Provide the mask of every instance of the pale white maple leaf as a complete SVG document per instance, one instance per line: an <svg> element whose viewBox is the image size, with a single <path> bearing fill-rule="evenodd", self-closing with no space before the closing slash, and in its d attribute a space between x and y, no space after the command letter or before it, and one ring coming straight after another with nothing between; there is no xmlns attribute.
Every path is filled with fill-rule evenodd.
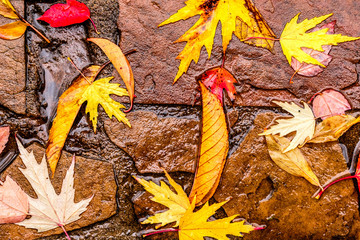
<svg viewBox="0 0 360 240"><path fill-rule="evenodd" d="M304 108L301 107L292 102L292 103L283 102L277 101L272 101L276 104L294 116L292 118L280 119L275 120L278 124L272 126L259 135L279 134L281 137L293 132L297 132L294 137L284 151L284 153L304 144L307 140L312 138L315 130L315 118L313 113L310 107L303 101Z"/></svg>
<svg viewBox="0 0 360 240"><path fill-rule="evenodd" d="M35 192L38 198L33 198L28 195L30 208L29 211L30 219L25 219L24 221L16 224L29 228L33 228L38 230L38 232L44 232L55 228L64 226L79 219L81 214L86 210L88 205L92 199L92 197L77 203L74 202L75 190L73 187L74 183L74 169L75 161L74 158L69 168L63 181L61 191L59 195L55 192L49 176L47 164L44 156L40 164L38 164L34 156L33 152L29 153L22 145L18 139L16 139L20 153L20 156L26 168L25 169L19 168L31 185Z"/></svg>

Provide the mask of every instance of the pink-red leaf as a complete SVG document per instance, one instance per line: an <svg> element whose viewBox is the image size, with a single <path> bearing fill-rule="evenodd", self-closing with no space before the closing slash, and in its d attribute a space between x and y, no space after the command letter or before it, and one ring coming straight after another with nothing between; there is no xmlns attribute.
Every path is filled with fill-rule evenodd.
<svg viewBox="0 0 360 240"><path fill-rule="evenodd" d="M0 127L0 154L4 149L5 147L7 142L8 142L10 131L10 127L6 126L8 127Z"/></svg>
<svg viewBox="0 0 360 240"><path fill-rule="evenodd" d="M316 118L317 118L321 117L323 120L327 118L332 116L341 115L345 113L345 111L350 110L351 106L347 99L343 96L343 94L337 91L331 89L327 89L327 90L317 94L313 100L313 111Z"/></svg>
<svg viewBox="0 0 360 240"><path fill-rule="evenodd" d="M297 74L312 77L310 76L315 76L320 73L325 69L321 67L322 66L311 64L305 63L301 63L296 59L293 56L291 63L291 67L295 70ZM322 47L324 51L324 52L317 51L312 49L303 47L302 50L307 54L314 58L324 65L327 66L333 58L329 55L329 53L331 49L331 45L323 45ZM311 31L309 32L314 32L323 29L327 28L328 29L327 34L334 34L334 29L336 22L337 21L333 21L331 22L326 24L321 27L316 27Z"/></svg>
<svg viewBox="0 0 360 240"><path fill-rule="evenodd" d="M0 224L9 223L15 223L23 221L26 217L29 209L28 197L23 191L17 184L16 182L12 180L8 175L5 182L1 185L0 183Z"/></svg>
<svg viewBox="0 0 360 240"><path fill-rule="evenodd" d="M91 20L90 15L90 11L88 7L83 3L79 2L75 0L67 0L67 4L54 4L40 17L36 20L41 20L49 23L51 27L62 27L71 25L81 23L87 20ZM95 30L97 29L93 23Z"/></svg>
<svg viewBox="0 0 360 240"><path fill-rule="evenodd" d="M232 74L224 68L222 67L217 67L206 71L206 72L201 75L199 80L204 83L205 86L210 89L213 94L215 94L222 104L223 98L223 89L227 90L228 95L232 101L235 99L236 90L233 84L236 83L236 80Z"/></svg>

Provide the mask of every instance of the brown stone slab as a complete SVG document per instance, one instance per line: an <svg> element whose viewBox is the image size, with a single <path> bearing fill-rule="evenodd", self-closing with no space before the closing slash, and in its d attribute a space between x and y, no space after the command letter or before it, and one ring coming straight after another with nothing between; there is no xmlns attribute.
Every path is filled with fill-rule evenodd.
<svg viewBox="0 0 360 240"><path fill-rule="evenodd" d="M137 170L141 173L163 173L162 167L169 172L179 171L195 172L195 163L197 155L199 140L199 121L194 119L183 119L170 117L166 118L160 118L154 113L146 111L135 111L129 113L127 116L132 126L132 129L115 119L105 121L105 130L111 141L121 148L133 158Z"/></svg>
<svg viewBox="0 0 360 240"><path fill-rule="evenodd" d="M175 59L184 47L185 43L172 44L197 20L197 17L171 24L158 28L156 26L185 5L184 1L172 0L158 0L154 1L146 0L119 0L120 12L118 26L121 31L121 46L123 50L132 49L137 49L137 53L128 56L134 73L136 98L134 102L150 104L192 104L195 98L197 85L194 78L207 69L221 64L222 52L220 30L219 25L216 33L213 52L211 58L207 60L207 53L203 47L198 64L192 63L187 73L182 76L175 85L171 84L177 72L180 61ZM308 100L313 94L322 89L330 87L341 89L351 86L356 83L357 79L356 65L360 58L360 53L357 48L358 42L342 43L332 49L330 53L333 57L332 61L324 72L315 77L309 77L295 76L293 84L288 83L294 71L289 65L278 42L275 45L275 55L264 49L250 46L240 42L235 36L228 47L225 67L233 73L240 83L237 87L238 95L235 105L250 106L270 106L273 99L281 99L289 101ZM335 13L328 21L337 20L336 33L354 36L360 36L360 26L354 23L360 18L360 2L356 0L343 1L335 0L331 2L324 0L315 1L297 0L276 1L272 0L256 0L255 4L276 34L280 36L285 24L293 18L297 13L301 12L300 21L330 13ZM359 108L360 104L355 103L354 107Z"/></svg>
<svg viewBox="0 0 360 240"><path fill-rule="evenodd" d="M80 219L65 226L67 231L78 229L108 218L116 213L116 190L117 188L111 164L105 162L82 158L83 157L76 157L74 178L75 198L75 202L94 196L86 210L82 215ZM0 239L33 239L62 233L63 231L59 228L40 233L33 229L29 229L24 227L13 224L0 225ZM35 193L26 179L22 174L18 168L24 166L19 156L3 174L2 178L9 175L17 182L24 191L32 197L36 197ZM66 172L70 165L72 160L72 154L63 151L54 178L51 179L56 192L59 193L61 189L61 185ZM27 150L33 150L35 157L39 162L42 159L45 149L37 144L32 144Z"/></svg>
<svg viewBox="0 0 360 240"><path fill-rule="evenodd" d="M12 41L0 39L0 105L10 109L10 110L20 114L25 114L26 110L26 105L25 88L26 84L25 69L25 44L24 35L20 38ZM24 10L24 1L16 0L11 2L19 12L19 13L23 14ZM15 21L10 19L0 16L0 25L6 24Z"/></svg>
<svg viewBox="0 0 360 240"><path fill-rule="evenodd" d="M267 225L266 229L246 234L245 239L308 239L309 235L313 239L331 239L335 237L352 238L359 221L358 202L357 194L352 181L344 181L333 186L327 190L319 200L311 197L318 189L303 178L294 176L279 168L270 158L264 137L258 135L277 115L271 112L259 114L255 120L253 127L235 152L228 158L220 184L214 196L218 202L232 199L223 206L228 216L236 214L250 222ZM322 184L337 174L348 169L338 143L326 143L324 144L307 144L301 150Z"/></svg>

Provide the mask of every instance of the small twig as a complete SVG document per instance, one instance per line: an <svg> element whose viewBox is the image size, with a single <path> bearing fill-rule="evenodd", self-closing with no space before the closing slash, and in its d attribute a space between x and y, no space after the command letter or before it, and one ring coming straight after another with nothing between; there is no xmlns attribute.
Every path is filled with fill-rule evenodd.
<svg viewBox="0 0 360 240"><path fill-rule="evenodd" d="M19 18L22 21L28 26L32 28L35 32L43 38L47 43L51 43L51 41L46 37L38 30L26 20L19 14L16 11L15 13Z"/></svg>
<svg viewBox="0 0 360 240"><path fill-rule="evenodd" d="M79 71L77 72L81 72L80 73L85 80L90 84L92 83L89 81L89 80L82 72L75 64L71 59L72 58L68 57L67 60L71 62L71 64Z"/></svg>

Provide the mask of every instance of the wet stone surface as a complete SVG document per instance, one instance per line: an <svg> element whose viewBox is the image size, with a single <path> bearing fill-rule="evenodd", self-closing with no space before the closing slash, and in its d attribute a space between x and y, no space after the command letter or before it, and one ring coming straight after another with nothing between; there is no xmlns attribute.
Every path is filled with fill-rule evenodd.
<svg viewBox="0 0 360 240"><path fill-rule="evenodd" d="M125 49L137 48L138 52L129 57L132 65L137 86L136 93L138 97L135 102L141 103L182 104L192 104L195 94L194 90L197 86L194 79L207 69L220 65L222 58L222 51L219 25L216 33L213 52L211 57L208 61L206 50L202 49L199 64L192 63L187 73L182 76L175 85L172 85L180 61L175 59L186 43L172 43L193 25L197 17L156 28L159 24L173 14L184 5L183 1L171 0L144 1L140 0L129 1L119 0L120 8L118 27L122 31L121 46ZM324 72L315 77L310 77L295 76L293 84L288 83L294 71L288 64L279 43L275 43L275 54L271 54L269 51L244 44L234 37L228 48L225 67L232 72L240 83L237 89L238 95L234 104L244 106L271 106L271 100L280 100L290 101L309 100L312 95L320 90L329 87L346 90L349 98L354 99L354 106L360 108L359 100L355 100L358 86L356 69L360 58L360 53L355 42L343 43L333 48L330 53L333 57L332 61ZM300 20L330 13L335 13L328 21L336 19L338 23L335 32L352 36L360 36L360 26L354 26L353 21L359 17L359 11L360 3L355 0L345 2L337 0L330 3L324 0L318 1L298 1L288 0L284 1L256 0L255 4L268 22L277 36L281 36L281 31L287 22L301 11Z"/></svg>
<svg viewBox="0 0 360 240"><path fill-rule="evenodd" d="M357 194L353 185L352 181L345 181L329 188L319 201L311 197L317 191L317 187L312 185L302 178L293 176L282 170L271 160L267 150L265 138L258 135L273 119L276 115L270 112L259 114L254 121L254 125L236 151L229 158L223 173L221 182L214 196L217 201L223 201L231 197L231 200L223 207L228 215L236 214L250 222L267 225L267 229L246 235L244 239L303 239L311 236L310 239L330 239L334 237L350 238L356 235L359 218ZM324 144L307 144L301 150L322 184L337 174L348 169L340 147L337 143L326 143Z"/></svg>
<svg viewBox="0 0 360 240"><path fill-rule="evenodd" d="M128 56L135 78L135 107L128 116L134 128L129 129L115 120L110 120L100 106L97 135L92 130L83 106L75 121L65 144L64 151L80 156L74 175L84 176L85 182L75 180L79 184L76 199L82 199L93 194L110 194L106 201L95 201L89 212L84 214L81 224L75 223L69 228L81 228L69 232L71 239L116 239L133 240L142 239L141 234L154 226L143 226L138 222L164 208L150 200L151 196L133 179L132 174L156 181L166 180L159 167L164 167L179 184L189 193L192 185L200 136L201 107L196 99L200 96L195 78L207 69L221 64L222 54L220 28L217 29L212 57L208 60L204 48L198 64L192 63L188 71L176 84L172 85L179 63L176 57L184 47L184 43L172 44L196 21L197 17L159 28L155 27L184 5L184 1L146 0L91 0L85 1L101 34L97 35L89 22L68 27L53 29L48 24L35 20L52 4L61 2L52 0L26 1L26 18L53 42L48 45L32 31L27 31L25 48L24 39L0 44L0 56L5 56L10 66L0 73L0 126L10 126L12 135L4 153L0 155L0 171L17 155L14 134L18 134L26 145L39 141L43 146L31 145L42 153L48 139L48 131L55 113L58 98L78 74L76 70L66 58L70 57L80 69L90 64L104 64L108 59L98 47L85 41L89 37L103 37L120 44L124 52L133 49L138 51ZM231 196L232 200L214 217L237 214L251 222L267 225L267 229L246 235L244 239L356 239L360 228L357 194L350 180L333 187L318 201L310 197L317 189L302 178L296 178L280 169L270 160L262 137L257 136L275 115L261 113L268 111L279 113L279 108L268 107L273 99L292 101L308 100L315 91L328 87L343 89L355 108L360 108L358 97L360 87L357 82L360 54L355 42L333 47L331 54L334 58L327 69L317 77L311 78L296 76L293 84L288 84L293 71L282 54L279 43L275 44L275 54L246 45L234 38L228 47L226 65L239 81L235 106L226 106L230 144L229 157L219 188L211 202L222 201ZM335 0L330 4L326 1L286 0L282 1L253 0L278 37L287 22L300 11L300 20L334 12L334 16L330 20L337 20L336 32L359 37L360 27L353 22L360 17L360 3L355 0L343 1ZM338 143L304 146L304 153L322 183L347 168ZM359 125L355 125L339 140L348 146L350 156L359 138ZM28 239L37 237L48 240L64 239L64 235L56 230L44 236L27 229ZM57 188L70 162L69 154L64 152L55 184ZM30 188L16 169L20 161L16 160L6 171L19 180L31 194ZM26 231L12 225L0 229L12 229L13 239L24 239L18 235ZM122 83L111 65L104 69L100 77L114 75L117 81ZM156 235L150 239L177 239L176 233ZM16 78L4 79L1 74L15 75L7 71L16 71ZM9 230L0 232L0 238L8 239ZM14 0L16 7L21 10L21 2ZM99 209L100 204L109 204L103 209ZM27 73L27 80L25 85L25 69Z"/></svg>
<svg viewBox="0 0 360 240"><path fill-rule="evenodd" d="M16 113L21 114L26 114L26 100L25 87L26 83L25 68L24 69L25 61L25 53L24 49L25 41L24 35L20 38L12 41L8 41L0 39L0 58L1 62L0 69L0 105L1 105ZM23 14L24 10L24 1L17 0L12 2L19 13ZM0 16L0 25L6 24L15 21L10 19Z"/></svg>

